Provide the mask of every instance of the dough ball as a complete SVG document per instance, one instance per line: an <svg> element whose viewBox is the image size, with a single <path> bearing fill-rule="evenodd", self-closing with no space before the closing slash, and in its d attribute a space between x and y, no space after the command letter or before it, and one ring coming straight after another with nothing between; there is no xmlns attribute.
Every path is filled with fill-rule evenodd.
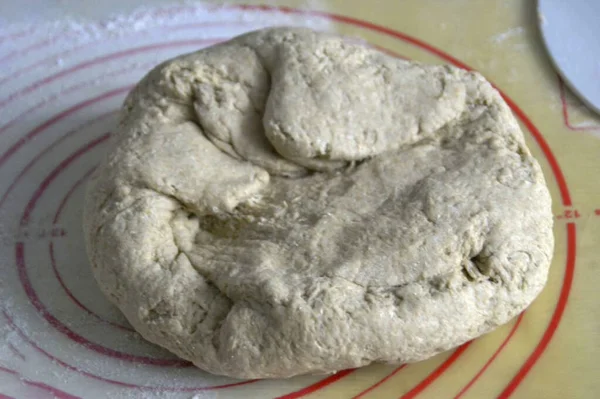
<svg viewBox="0 0 600 399"><path fill-rule="evenodd" d="M110 154L94 175L87 192L84 227L90 260L99 286L142 336L209 372L240 378L286 377L307 373L328 373L378 362L401 363L423 360L479 336L512 319L532 302L545 283L553 250L551 200L541 169L527 148L517 122L497 91L480 74L449 67L401 60L333 36L302 29L278 28L253 32L219 45L164 62L148 74L127 97Z"/></svg>

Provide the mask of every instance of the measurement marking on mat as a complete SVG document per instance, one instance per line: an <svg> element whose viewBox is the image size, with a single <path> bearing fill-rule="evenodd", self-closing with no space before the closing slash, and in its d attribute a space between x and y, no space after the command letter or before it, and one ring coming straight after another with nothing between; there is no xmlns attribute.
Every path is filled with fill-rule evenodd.
<svg viewBox="0 0 600 399"><path fill-rule="evenodd" d="M33 229L22 230L16 237L18 241L33 241L65 237L68 235L66 229L58 226L54 226L52 227L44 227Z"/></svg>
<svg viewBox="0 0 600 399"><path fill-rule="evenodd" d="M584 209L578 209L572 208L570 209L566 209L554 215L555 220L559 221L561 220L571 222L583 222L590 219L590 218L595 219L596 217L600 217L600 208Z"/></svg>
<svg viewBox="0 0 600 399"><path fill-rule="evenodd" d="M29 230L23 232L23 237L27 239L28 238L34 238L41 239L51 237L63 237L67 234L64 228L57 227L53 227L49 229L43 228L39 230L35 230L33 231Z"/></svg>
<svg viewBox="0 0 600 399"><path fill-rule="evenodd" d="M571 220L572 219L576 219L581 217L581 215L579 211L575 209L566 209L568 210L564 210L561 214L555 216L557 220L558 219L567 219Z"/></svg>

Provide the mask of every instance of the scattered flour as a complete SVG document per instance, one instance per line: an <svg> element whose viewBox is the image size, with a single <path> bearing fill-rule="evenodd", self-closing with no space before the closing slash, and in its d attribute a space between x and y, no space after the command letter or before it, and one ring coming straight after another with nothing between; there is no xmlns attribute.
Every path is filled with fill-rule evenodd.
<svg viewBox="0 0 600 399"><path fill-rule="evenodd" d="M499 44L507 40L507 39L519 36L525 33L525 28L523 27L517 27L506 31L493 36L492 36L490 40L495 43Z"/></svg>

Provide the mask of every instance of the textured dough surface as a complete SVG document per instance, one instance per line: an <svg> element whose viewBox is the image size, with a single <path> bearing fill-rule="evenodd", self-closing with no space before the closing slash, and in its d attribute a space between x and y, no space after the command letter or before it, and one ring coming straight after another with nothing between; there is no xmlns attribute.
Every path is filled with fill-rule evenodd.
<svg viewBox="0 0 600 399"><path fill-rule="evenodd" d="M375 50L334 37L301 29L278 28L254 32L197 52L165 62L149 73L127 98L109 156L96 171L87 191L84 228L94 274L103 291L143 336L212 373L245 378L284 377L306 373L330 372L379 362L396 363L420 361L461 344L509 321L530 304L544 286L553 250L551 201L540 167L527 148L517 122L496 90L477 73L396 59Z"/></svg>

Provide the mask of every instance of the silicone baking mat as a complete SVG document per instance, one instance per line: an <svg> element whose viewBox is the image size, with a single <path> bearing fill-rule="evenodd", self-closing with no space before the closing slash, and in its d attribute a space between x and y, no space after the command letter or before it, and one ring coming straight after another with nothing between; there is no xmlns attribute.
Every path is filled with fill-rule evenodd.
<svg viewBox="0 0 600 399"><path fill-rule="evenodd" d="M92 24L67 20L55 24L37 23L0 30L0 398L305 398L489 398L586 398L599 397L600 313L598 284L600 280L600 121L569 93L549 64L538 34L534 1L334 0L306 5L291 1L263 6L252 3L231 5L219 10L193 4L166 4ZM397 366L377 365L324 376L304 376L286 380L242 381L208 375L141 339L99 292L88 267L81 232L82 199L86 180L106 150L118 108L133 84L161 60L227 39L245 31L272 24L306 25L358 37L396 56L433 63L446 63L480 71L497 86L521 123L530 148L541 163L553 197L556 247L547 288L526 312L492 333L421 363Z"/></svg>

